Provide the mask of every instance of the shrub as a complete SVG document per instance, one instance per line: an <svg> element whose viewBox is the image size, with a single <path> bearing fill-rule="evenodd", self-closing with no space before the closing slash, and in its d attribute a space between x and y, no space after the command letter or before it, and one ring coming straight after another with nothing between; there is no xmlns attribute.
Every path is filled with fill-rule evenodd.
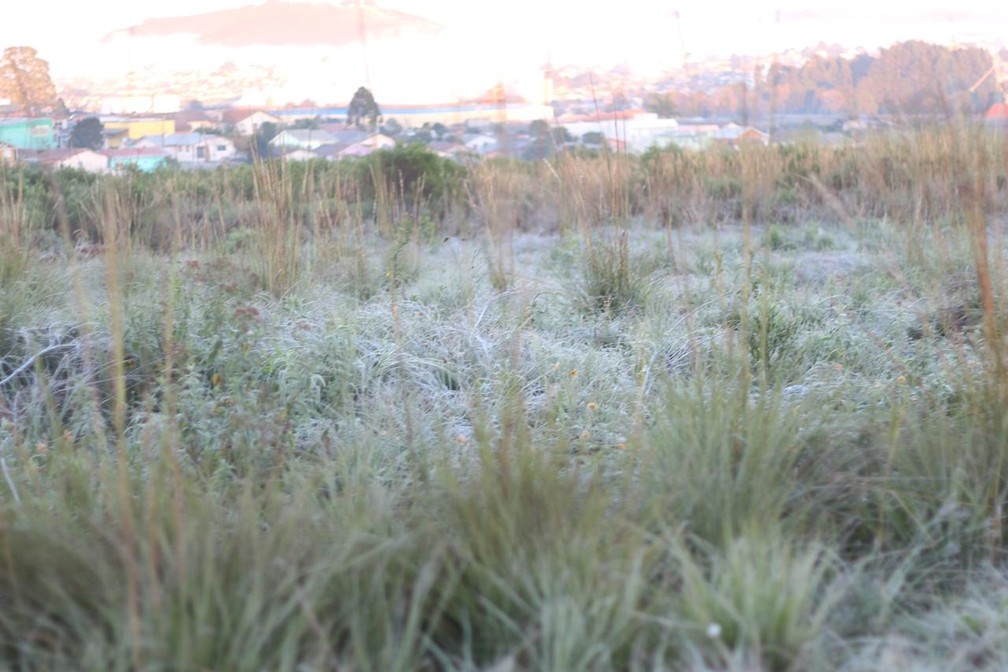
<svg viewBox="0 0 1008 672"><path fill-rule="evenodd" d="M354 176L360 186L362 195L369 200L376 200L388 195L399 200L408 211L428 210L442 221L453 208L462 205L463 181L466 175L466 169L454 161L439 156L424 146L416 144L408 144L389 149L379 150L364 158L353 160L351 164Z"/></svg>

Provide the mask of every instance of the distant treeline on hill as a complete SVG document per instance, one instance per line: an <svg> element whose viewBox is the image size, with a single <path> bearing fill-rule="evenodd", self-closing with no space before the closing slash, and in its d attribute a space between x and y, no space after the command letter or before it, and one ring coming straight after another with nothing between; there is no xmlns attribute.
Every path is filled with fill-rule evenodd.
<svg viewBox="0 0 1008 672"><path fill-rule="evenodd" d="M814 55L800 67L773 64L768 68L756 68L750 85L739 84L711 92L691 92L678 94L675 102L678 113L684 115L725 114L810 113L845 114L851 116L866 114L950 115L979 113L1003 96L991 71L993 59L988 50L978 47L950 47L909 40L881 50L877 56L862 54L850 59L840 56Z"/></svg>

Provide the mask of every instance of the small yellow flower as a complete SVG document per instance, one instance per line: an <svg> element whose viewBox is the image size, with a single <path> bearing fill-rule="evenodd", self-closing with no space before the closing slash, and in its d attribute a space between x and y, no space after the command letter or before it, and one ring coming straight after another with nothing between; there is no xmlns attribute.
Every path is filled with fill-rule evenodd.
<svg viewBox="0 0 1008 672"><path fill-rule="evenodd" d="M211 383L214 388L218 388L222 386L223 382L223 378L222 373L216 372L211 376Z"/></svg>
<svg viewBox="0 0 1008 672"><path fill-rule="evenodd" d="M569 374L571 378L576 378L578 374L578 370L576 368L571 370Z"/></svg>
<svg viewBox="0 0 1008 672"><path fill-rule="evenodd" d="M906 383L906 377L903 375L901 375L897 377L896 382L901 385Z"/></svg>
<svg viewBox="0 0 1008 672"><path fill-rule="evenodd" d="M586 404L586 408L590 411L595 411L598 407L596 403L594 402L589 402Z"/></svg>

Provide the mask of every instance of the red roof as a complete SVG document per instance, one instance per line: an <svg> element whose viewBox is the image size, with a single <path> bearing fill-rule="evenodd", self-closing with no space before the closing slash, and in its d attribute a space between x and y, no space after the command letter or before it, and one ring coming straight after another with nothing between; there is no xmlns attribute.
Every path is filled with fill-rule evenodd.
<svg viewBox="0 0 1008 672"><path fill-rule="evenodd" d="M263 109L252 107L243 107L239 108L230 108L224 111L221 118L222 122L226 124L235 124L249 117L254 114L261 112L267 114L271 114Z"/></svg>
<svg viewBox="0 0 1008 672"><path fill-rule="evenodd" d="M40 152L38 156L39 163L55 163L70 158L79 153L86 150L83 148L57 148Z"/></svg>
<svg viewBox="0 0 1008 672"><path fill-rule="evenodd" d="M1008 120L1008 103L996 103L991 106L984 115L985 119L1001 119Z"/></svg>

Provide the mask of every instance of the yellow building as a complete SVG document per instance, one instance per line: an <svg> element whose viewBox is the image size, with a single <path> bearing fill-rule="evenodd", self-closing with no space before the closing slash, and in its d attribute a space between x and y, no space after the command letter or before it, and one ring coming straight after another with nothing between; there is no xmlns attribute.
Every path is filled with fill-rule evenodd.
<svg viewBox="0 0 1008 672"><path fill-rule="evenodd" d="M135 140L149 135L158 136L169 135L175 133L175 120L170 118L144 117L109 116L100 118L106 132L121 130L126 130L126 137L130 140Z"/></svg>

